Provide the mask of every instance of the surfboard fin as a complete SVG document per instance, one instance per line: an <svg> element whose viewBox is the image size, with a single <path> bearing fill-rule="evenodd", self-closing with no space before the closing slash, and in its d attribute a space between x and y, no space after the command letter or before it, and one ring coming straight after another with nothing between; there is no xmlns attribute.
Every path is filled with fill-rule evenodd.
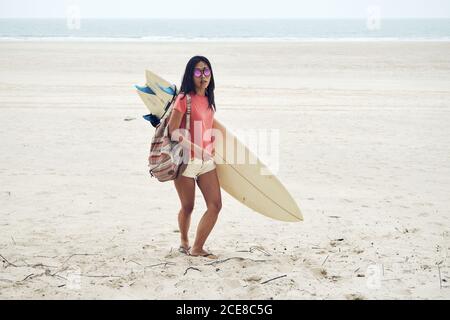
<svg viewBox="0 0 450 320"><path fill-rule="evenodd" d="M164 87L158 84L156 85L163 91L168 94L173 96L176 95L176 87L175 85L168 87Z"/></svg>
<svg viewBox="0 0 450 320"><path fill-rule="evenodd" d="M144 115L143 118L151 123L153 127L155 127L160 123L160 119L156 116L152 114L147 114L149 115Z"/></svg>
<svg viewBox="0 0 450 320"><path fill-rule="evenodd" d="M146 86L141 86L135 85L135 88L142 92L149 94L155 95L155 93L150 87Z"/></svg>

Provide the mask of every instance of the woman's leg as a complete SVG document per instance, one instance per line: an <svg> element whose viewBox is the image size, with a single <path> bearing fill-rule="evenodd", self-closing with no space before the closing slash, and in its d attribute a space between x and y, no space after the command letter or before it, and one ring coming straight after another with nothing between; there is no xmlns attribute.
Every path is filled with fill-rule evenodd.
<svg viewBox="0 0 450 320"><path fill-rule="evenodd" d="M178 220L179 228L181 236L181 247L189 251L189 242L188 235L190 224L192 211L193 211L195 200L195 179L183 176L179 176L178 178L174 180L175 185L181 204L181 208L178 215Z"/></svg>
<svg viewBox="0 0 450 320"><path fill-rule="evenodd" d="M203 248L205 242L216 222L222 206L221 201L221 196L219 180L218 179L216 169L203 174L198 177L197 183L204 197L207 206L207 210L201 219L198 226L195 241L191 251L191 255L204 255L208 253Z"/></svg>

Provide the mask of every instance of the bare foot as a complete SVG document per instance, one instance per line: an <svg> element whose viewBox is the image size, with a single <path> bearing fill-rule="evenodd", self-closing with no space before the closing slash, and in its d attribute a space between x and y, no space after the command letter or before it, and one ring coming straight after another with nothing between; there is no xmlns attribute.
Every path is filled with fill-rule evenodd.
<svg viewBox="0 0 450 320"><path fill-rule="evenodd" d="M218 257L217 256L202 249L198 250L196 250L193 248L191 252L191 256L199 257L203 257L211 259L218 259Z"/></svg>
<svg viewBox="0 0 450 320"><path fill-rule="evenodd" d="M189 242L186 242L182 241L180 246L178 250L181 253L188 255L190 255L190 252L189 251L191 248L188 243Z"/></svg>

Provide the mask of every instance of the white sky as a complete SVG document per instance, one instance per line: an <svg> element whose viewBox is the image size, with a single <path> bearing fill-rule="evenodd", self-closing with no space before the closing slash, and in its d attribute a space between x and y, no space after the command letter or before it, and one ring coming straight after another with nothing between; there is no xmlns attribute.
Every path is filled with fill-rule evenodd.
<svg viewBox="0 0 450 320"><path fill-rule="evenodd" d="M367 18L367 8L372 5L379 6L381 18L404 18L408 17L431 18L450 18L450 0L270 0L158 0L127 0L123 1L101 0L0 0L0 18L61 18L65 17L68 5L76 5L80 8L81 18L363 18Z"/></svg>

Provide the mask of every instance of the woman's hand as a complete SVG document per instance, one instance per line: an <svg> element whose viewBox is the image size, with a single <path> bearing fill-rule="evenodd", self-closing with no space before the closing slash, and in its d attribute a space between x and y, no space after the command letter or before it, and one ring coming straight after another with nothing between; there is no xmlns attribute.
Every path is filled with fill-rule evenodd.
<svg viewBox="0 0 450 320"><path fill-rule="evenodd" d="M215 148L213 147L211 151L211 152L206 149L207 148L203 149L203 152L202 157L204 161L206 161L214 158L215 154Z"/></svg>
<svg viewBox="0 0 450 320"><path fill-rule="evenodd" d="M213 159L215 155L215 143L214 145L215 136L211 137L211 141L203 150L203 160L205 161L211 159Z"/></svg>
<svg viewBox="0 0 450 320"><path fill-rule="evenodd" d="M203 152L202 157L203 161L205 161L209 160L213 158L213 155L210 153L205 149L203 149Z"/></svg>
<svg viewBox="0 0 450 320"><path fill-rule="evenodd" d="M215 156L215 142L214 144L215 140L215 136L213 135L211 138L212 151L211 152L212 156Z"/></svg>

